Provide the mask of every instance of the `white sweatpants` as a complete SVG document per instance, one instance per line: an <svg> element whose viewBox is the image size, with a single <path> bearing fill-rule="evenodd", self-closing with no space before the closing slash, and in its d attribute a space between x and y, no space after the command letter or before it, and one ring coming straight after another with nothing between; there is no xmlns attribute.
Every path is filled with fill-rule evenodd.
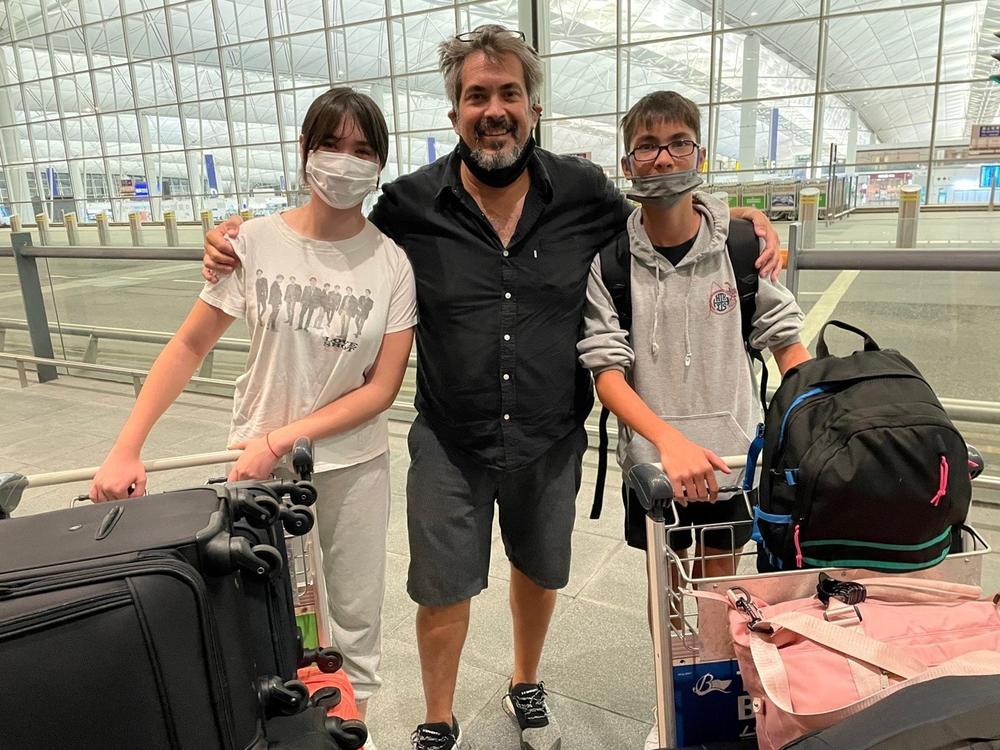
<svg viewBox="0 0 1000 750"><path fill-rule="evenodd" d="M323 566L330 612L332 645L344 656L344 669L354 687L357 701L365 701L372 697L383 683L379 673L382 649L381 618L385 587L386 547L390 499L389 472L389 453L385 452L376 458L355 466L315 473L312 480L317 489L318 500L314 507L323 555Z"/></svg>

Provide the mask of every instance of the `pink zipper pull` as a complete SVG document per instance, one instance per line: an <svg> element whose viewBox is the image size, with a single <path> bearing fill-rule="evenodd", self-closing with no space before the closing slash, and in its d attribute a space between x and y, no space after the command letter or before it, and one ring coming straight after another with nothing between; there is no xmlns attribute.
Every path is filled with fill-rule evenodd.
<svg viewBox="0 0 1000 750"><path fill-rule="evenodd" d="M949 467L946 456L941 455L940 459L939 486L937 492L932 498L930 502L933 506L937 507L947 491L947 486L949 474Z"/></svg>
<svg viewBox="0 0 1000 750"><path fill-rule="evenodd" d="M796 566L799 568L803 568L804 561L800 543L800 525L796 524L794 531L794 543L796 551Z"/></svg>

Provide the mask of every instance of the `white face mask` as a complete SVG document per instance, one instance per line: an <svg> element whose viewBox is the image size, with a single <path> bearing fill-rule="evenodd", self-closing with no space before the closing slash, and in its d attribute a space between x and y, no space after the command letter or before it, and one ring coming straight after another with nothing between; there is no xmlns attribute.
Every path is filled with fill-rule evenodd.
<svg viewBox="0 0 1000 750"><path fill-rule="evenodd" d="M339 209L349 209L361 204L365 197L378 186L379 167L377 163L342 153L315 150L309 154L305 170L310 183L320 198L330 206Z"/></svg>

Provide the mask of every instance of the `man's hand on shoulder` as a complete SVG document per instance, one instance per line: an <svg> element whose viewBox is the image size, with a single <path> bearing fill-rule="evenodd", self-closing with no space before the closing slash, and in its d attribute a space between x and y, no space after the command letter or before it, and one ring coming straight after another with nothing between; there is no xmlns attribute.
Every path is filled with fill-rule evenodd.
<svg viewBox="0 0 1000 750"><path fill-rule="evenodd" d="M211 283L217 283L219 279L218 274L229 275L241 263L230 240L238 235L243 219L238 216L232 216L205 234L202 275L205 280Z"/></svg>
<svg viewBox="0 0 1000 750"><path fill-rule="evenodd" d="M750 220L753 224L757 236L765 239L765 248L761 253L755 264L761 277L776 281L782 266L782 261L780 253L780 242L777 232L768 217L761 210L745 207L732 208L730 212L732 217Z"/></svg>

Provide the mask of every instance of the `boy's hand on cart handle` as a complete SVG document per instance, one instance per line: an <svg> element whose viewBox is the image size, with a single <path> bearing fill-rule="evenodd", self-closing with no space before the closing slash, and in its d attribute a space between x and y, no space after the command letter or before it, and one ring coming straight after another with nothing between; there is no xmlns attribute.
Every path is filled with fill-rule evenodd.
<svg viewBox="0 0 1000 750"><path fill-rule="evenodd" d="M715 501L718 496L718 484L715 477L716 470L729 474L730 470L724 461L713 452L679 435L659 444L662 469L670 481L673 488L675 501L683 506L692 501Z"/></svg>
<svg viewBox="0 0 1000 750"><path fill-rule="evenodd" d="M146 492L147 476L140 456L117 451L113 448L92 480L88 495L95 503L143 496Z"/></svg>
<svg viewBox="0 0 1000 750"><path fill-rule="evenodd" d="M280 459L280 455L275 453L268 443L267 436L262 437L236 443L230 446L229 449L243 451L228 476L228 481L237 481L249 479L267 479L271 477L276 466Z"/></svg>

